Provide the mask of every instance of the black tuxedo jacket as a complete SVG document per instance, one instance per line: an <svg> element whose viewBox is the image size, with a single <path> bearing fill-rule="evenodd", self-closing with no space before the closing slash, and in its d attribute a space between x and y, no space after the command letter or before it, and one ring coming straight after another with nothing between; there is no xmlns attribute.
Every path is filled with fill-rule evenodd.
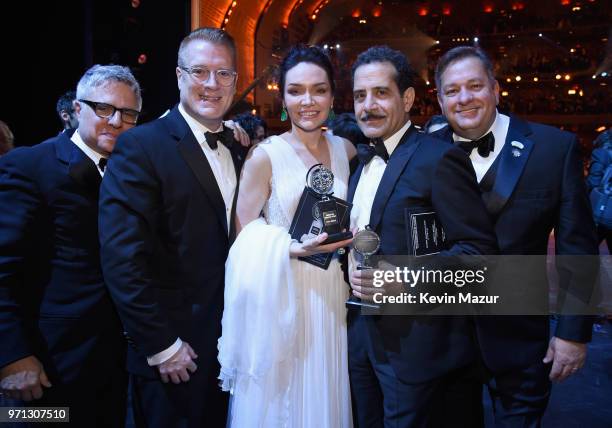
<svg viewBox="0 0 612 428"><path fill-rule="evenodd" d="M500 154L494 185L485 202L494 224L501 255L546 255L549 235L554 228L556 255L597 255L597 244L594 224L585 186L576 136L549 126L524 121L511 115L505 146ZM493 370L500 371L516 367L526 367L541 361L546 352L549 336L549 323L547 317L529 316L513 317L477 317L476 328L484 362ZM559 316L555 335L560 338L582 342L590 341L592 321L589 317L570 316ZM592 282L572 283L573 274L571 265L559 271L561 284L565 289L582 296L591 292L577 287L592 287ZM531 271L532 278L522 278L517 280L532 282L540 287L546 278L546 266L542 263L539 268ZM452 142L452 129L448 127L437 132L436 137Z"/></svg>
<svg viewBox="0 0 612 428"><path fill-rule="evenodd" d="M99 217L102 264L106 279L128 337L128 370L141 376L158 378L157 371L147 365L146 358L168 348L179 337L190 344L198 355L198 370L214 371L216 362L216 342L221 332L224 285L224 267L230 243L224 202L211 168L198 142L176 106L167 116L128 131L121 135L109 162L101 188ZM245 150L236 142L231 149L237 176L244 159Z"/></svg>
<svg viewBox="0 0 612 428"><path fill-rule="evenodd" d="M98 191L101 178L95 165L70 139L71 133L64 132L36 146L16 149L0 159L0 343L0 367L29 355L35 355L42 363L53 384L69 383L77 381L85 383L108 377L104 370L113 366L121 369L122 363L116 361L125 357L125 342L121 334L120 323L104 284L99 258L98 227Z"/></svg>
<svg viewBox="0 0 612 428"><path fill-rule="evenodd" d="M496 254L497 248L493 228L481 198L474 171L464 152L453 146L416 131L412 126L402 138L398 146L391 155L374 199L370 219L370 225L382 239L379 254L397 255L408 254L408 238L411 226L406 222L405 214L407 209L425 207L434 209L445 230L448 242L447 254ZM397 376L405 382L421 382L435 378L453 369L467 364L474 358L475 350L467 319L459 317L393 316L386 315L373 318L371 335L379 350L391 363ZM351 203L363 168L361 164L350 179L348 197Z"/></svg>

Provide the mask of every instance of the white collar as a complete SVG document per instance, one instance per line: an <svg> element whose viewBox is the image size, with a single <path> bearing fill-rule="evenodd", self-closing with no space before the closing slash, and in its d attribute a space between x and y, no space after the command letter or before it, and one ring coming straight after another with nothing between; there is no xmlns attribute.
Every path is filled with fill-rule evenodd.
<svg viewBox="0 0 612 428"><path fill-rule="evenodd" d="M401 139L411 125L411 121L409 119L403 127L387 139L383 141L389 155L390 156L398 145Z"/></svg>
<svg viewBox="0 0 612 428"><path fill-rule="evenodd" d="M84 152L86 156L94 162L96 166L98 166L100 159L105 157L100 154L87 145L79 134L79 130L77 128L71 137L71 141L82 151Z"/></svg>

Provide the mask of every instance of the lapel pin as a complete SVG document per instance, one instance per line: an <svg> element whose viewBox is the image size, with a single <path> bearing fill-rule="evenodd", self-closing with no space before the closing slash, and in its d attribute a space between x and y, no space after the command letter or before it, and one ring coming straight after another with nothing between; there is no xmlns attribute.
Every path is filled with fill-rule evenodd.
<svg viewBox="0 0 612 428"><path fill-rule="evenodd" d="M512 141L511 144L511 146L517 148L521 150L524 149L524 145L520 142L516 141Z"/></svg>

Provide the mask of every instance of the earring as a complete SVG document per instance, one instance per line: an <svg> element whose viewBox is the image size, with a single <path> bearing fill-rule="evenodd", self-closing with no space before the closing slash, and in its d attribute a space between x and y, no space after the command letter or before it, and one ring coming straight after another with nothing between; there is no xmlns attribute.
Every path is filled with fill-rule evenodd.
<svg viewBox="0 0 612 428"><path fill-rule="evenodd" d="M336 116L332 106L329 112L327 119L329 121L330 121L334 120Z"/></svg>
<svg viewBox="0 0 612 428"><path fill-rule="evenodd" d="M287 120L288 116L288 114L286 108L283 106L280 117L280 120L283 121L283 122Z"/></svg>

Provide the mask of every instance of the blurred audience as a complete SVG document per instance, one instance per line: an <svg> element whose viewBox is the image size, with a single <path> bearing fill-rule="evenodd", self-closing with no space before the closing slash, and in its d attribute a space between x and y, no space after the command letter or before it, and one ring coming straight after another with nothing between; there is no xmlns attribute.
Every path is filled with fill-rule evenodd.
<svg viewBox="0 0 612 428"><path fill-rule="evenodd" d="M13 134L9 128L7 124L0 120L0 156L4 155L14 148L14 138Z"/></svg>
<svg viewBox="0 0 612 428"><path fill-rule="evenodd" d="M587 186L590 193L597 187L602 192L607 193L611 191L612 171L612 128L610 128L600 134L593 143L594 147L591 157L590 169L587 178ZM605 239L609 251L612 250L612 230L600 222L597 226L598 238L600 243ZM608 205L612 204L612 195L610 195Z"/></svg>
<svg viewBox="0 0 612 428"><path fill-rule="evenodd" d="M327 124L329 128L333 133L333 134L347 139L355 145L360 144L368 144L369 140L363 134L357 124L354 113L347 113L349 112L339 114Z"/></svg>
<svg viewBox="0 0 612 428"><path fill-rule="evenodd" d="M446 126L448 126L448 122L446 118L442 115L433 115L426 123L423 128L426 133L432 133Z"/></svg>
<svg viewBox="0 0 612 428"><path fill-rule="evenodd" d="M267 125L265 121L259 116L253 114L249 112L245 112L235 116L232 120L238 123L247 133L253 145L258 143L264 140L267 136Z"/></svg>

